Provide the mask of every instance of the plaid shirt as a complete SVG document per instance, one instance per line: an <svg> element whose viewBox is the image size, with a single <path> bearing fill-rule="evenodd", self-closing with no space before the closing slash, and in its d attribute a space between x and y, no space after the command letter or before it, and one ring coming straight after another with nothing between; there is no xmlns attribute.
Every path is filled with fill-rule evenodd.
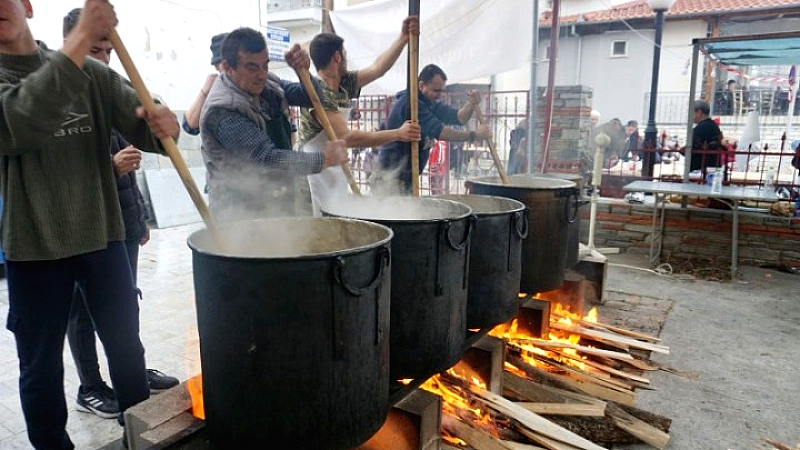
<svg viewBox="0 0 800 450"><path fill-rule="evenodd" d="M317 173L323 169L324 156L320 153L308 153L278 148L266 133L262 131L248 118L241 114L229 112L217 122L217 127L212 132L222 146L232 152L236 158L242 161L249 161L261 166L272 169L281 170L297 175L305 175Z"/></svg>

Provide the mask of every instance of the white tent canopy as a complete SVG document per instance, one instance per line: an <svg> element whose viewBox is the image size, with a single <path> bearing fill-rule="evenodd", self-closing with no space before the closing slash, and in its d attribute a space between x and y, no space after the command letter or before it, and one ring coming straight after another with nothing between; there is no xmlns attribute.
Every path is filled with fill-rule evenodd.
<svg viewBox="0 0 800 450"><path fill-rule="evenodd" d="M419 68L431 63L439 65L448 76L448 83L464 82L522 67L530 62L531 48L531 28L532 2L500 0L441 0L433 2L421 2L420 45ZM336 33L345 39L349 68L353 70L367 66L384 51L399 34L403 20L408 14L408 0L377 0L352 7L331 12L331 19ZM392 94L405 88L407 81L407 55L405 51L393 68L382 78L368 85L362 92L366 94Z"/></svg>

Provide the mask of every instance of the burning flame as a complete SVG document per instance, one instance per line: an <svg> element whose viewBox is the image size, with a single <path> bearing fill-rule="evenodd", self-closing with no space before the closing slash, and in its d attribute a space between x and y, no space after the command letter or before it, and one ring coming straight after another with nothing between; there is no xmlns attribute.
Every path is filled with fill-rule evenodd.
<svg viewBox="0 0 800 450"><path fill-rule="evenodd" d="M536 356L544 357L586 371L591 369L579 361L585 358L578 354L578 350L571 348L559 348L556 353L547 343L562 343L572 345L578 345L581 339L580 335L554 329L550 331L547 340L529 334L520 329L518 319L513 319L510 323L500 324L491 331L490 335L504 340L509 344L519 349L522 359L530 365L547 370L552 370L551 366L537 359ZM572 325L582 320L596 323L598 317L597 308L592 308L588 314L584 317L572 312L560 303L551 300L550 305L552 313L549 320L568 325ZM541 294L536 294L533 298L541 298ZM524 297L523 293L519 293L520 299Z"/></svg>
<svg viewBox="0 0 800 450"><path fill-rule="evenodd" d="M436 375L427 380L420 387L443 398L442 412L461 421L469 422L485 430L495 436L499 436L494 419L488 411L483 410L477 402L470 400L471 396L465 386L461 386L456 382L448 382L446 378L460 380L469 385L473 385L483 389L487 388L486 383L468 369L465 364L459 364L459 369L452 368L447 371L445 375ZM443 430L442 435L443 439L455 445L467 446L467 443Z"/></svg>
<svg viewBox="0 0 800 450"><path fill-rule="evenodd" d="M197 418L204 420L205 418L202 383L202 374L187 380L186 386L191 398L192 404L192 415Z"/></svg>

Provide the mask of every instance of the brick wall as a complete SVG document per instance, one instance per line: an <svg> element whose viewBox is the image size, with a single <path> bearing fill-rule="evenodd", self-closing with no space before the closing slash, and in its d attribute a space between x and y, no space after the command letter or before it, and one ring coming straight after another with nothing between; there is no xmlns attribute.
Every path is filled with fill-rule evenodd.
<svg viewBox="0 0 800 450"><path fill-rule="evenodd" d="M677 205L667 205L662 252L662 262L668 257L680 259L691 258L710 259L720 263L730 263L731 251L731 234L732 216L731 211L693 208L682 209ZM747 265L780 264L800 267L800 220L759 213L739 212L739 263ZM613 199L602 199L598 205L595 241L596 247L614 247L623 252L649 253L652 215L652 207ZM582 211L582 242L588 242L589 218L589 206Z"/></svg>
<svg viewBox="0 0 800 450"><path fill-rule="evenodd" d="M589 118L591 110L593 92L590 87L579 85L571 86L555 86L553 94L553 105L549 160L575 160L580 158L586 151L591 128ZM539 135L543 135L545 96L544 87L539 87L538 91L539 95L537 128ZM539 145L543 144L542 140Z"/></svg>

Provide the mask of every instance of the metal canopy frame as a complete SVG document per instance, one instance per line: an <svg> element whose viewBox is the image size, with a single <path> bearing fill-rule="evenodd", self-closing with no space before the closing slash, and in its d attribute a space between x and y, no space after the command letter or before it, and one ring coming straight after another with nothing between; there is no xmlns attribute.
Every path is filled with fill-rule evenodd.
<svg viewBox="0 0 800 450"><path fill-rule="evenodd" d="M790 65L800 63L800 31L783 32L733 36L698 38L693 39L693 50L692 57L689 107L687 114L686 151L685 157L687 161L691 161L691 146L693 127L693 107L697 89L697 79L699 56L701 51L717 63L742 66L773 65ZM689 182L690 164L685 164L683 178L684 184Z"/></svg>

